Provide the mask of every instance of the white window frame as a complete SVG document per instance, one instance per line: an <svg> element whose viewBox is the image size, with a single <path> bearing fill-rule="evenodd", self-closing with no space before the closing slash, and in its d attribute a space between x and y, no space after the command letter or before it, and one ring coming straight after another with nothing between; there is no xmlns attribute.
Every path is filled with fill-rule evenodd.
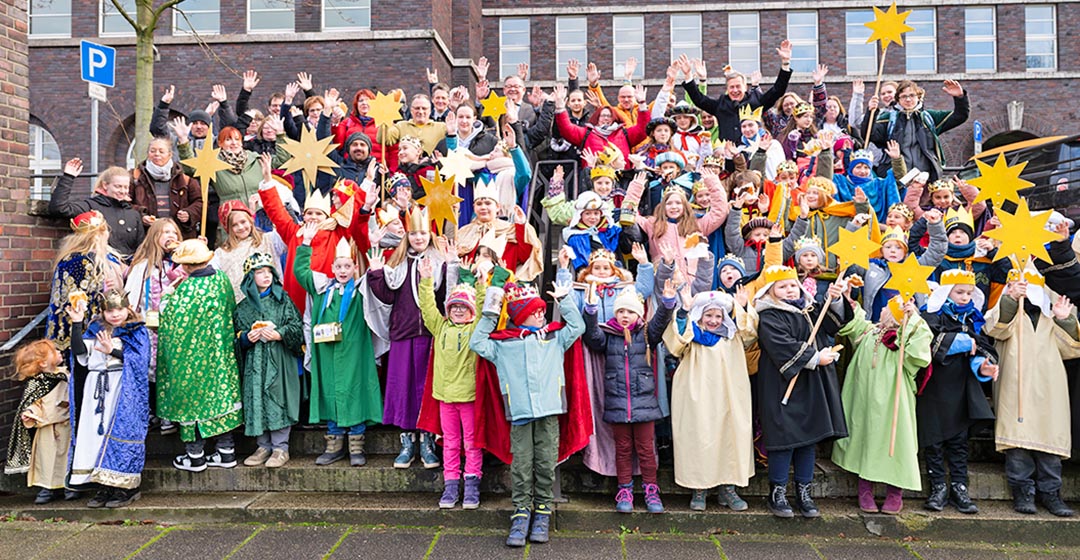
<svg viewBox="0 0 1080 560"><path fill-rule="evenodd" d="M106 11L106 6L111 10L115 10L115 7L110 0L99 0L98 34L102 37L122 37L135 36L135 31L121 13L117 11L107 15L109 16L117 19L123 23L125 31L119 32L109 32L105 30ZM136 17L136 4L135 0L121 0L121 3L130 2L130 8L127 12L134 20Z"/></svg>
<svg viewBox="0 0 1080 560"><path fill-rule="evenodd" d="M29 132L29 171L31 175L44 175L54 170L59 177L63 169L63 161L62 157L54 160L43 157L46 140L51 140L57 147L59 153L59 146L54 137L46 128L31 122ZM30 200L49 200L51 196L51 181L47 183L42 177L34 177L30 184Z"/></svg>
<svg viewBox="0 0 1080 560"><path fill-rule="evenodd" d="M1057 33L1057 28L1056 7L1052 4L1040 4L1038 5L1025 5L1025 63L1026 71L1033 72L1049 72L1056 71L1058 67L1058 55L1059 51ZM1049 55L1053 57L1053 63L1051 67L1045 68L1033 68L1027 66L1027 57L1030 56L1028 49L1028 41L1034 39L1042 41L1049 40L1053 46L1053 50ZM1053 31L1053 35L1032 35L1028 33L1028 23L1029 19L1028 15L1032 9L1041 9L1044 8L1049 8L1050 12L1050 20ZM1046 53L1039 53L1034 56L1046 56Z"/></svg>
<svg viewBox="0 0 1080 560"><path fill-rule="evenodd" d="M932 15L930 28L931 32L929 37L918 36L911 32L904 34L905 58L905 71L909 74L919 74L936 73L938 68L937 33L937 25L936 10L933 6L928 8L917 8L912 10L912 17L917 13L928 12ZM914 70L909 67L909 60L912 56L912 45L928 45L932 51L933 68L928 69ZM906 22L920 32L926 29L926 25L910 17Z"/></svg>
<svg viewBox="0 0 1080 560"><path fill-rule="evenodd" d="M220 0L218 0L217 10L194 10L187 8L183 2L172 9L173 19L173 34L186 36L195 34L202 35L216 35L220 34L221 22L221 7ZM218 19L217 24L217 29L212 31L207 31L195 29L193 33L187 28L180 26L189 24L180 13L181 11L189 16L195 14L208 14L212 13L217 14Z"/></svg>
<svg viewBox="0 0 1080 560"><path fill-rule="evenodd" d="M28 9L28 38L71 38L71 21L72 17L71 0L68 0L67 9L66 13L62 12L53 13L51 12L35 14L34 9L35 4L39 4L38 8L55 8L57 4L56 0L29 0ZM57 19L66 18L67 22L67 33L33 33L33 22L35 18L42 19Z"/></svg>
<svg viewBox="0 0 1080 560"><path fill-rule="evenodd" d="M645 56L645 48L644 15L612 15L612 51L614 75L616 79L624 77L624 61L632 56L638 61L632 79L640 79L644 78ZM621 43L618 23L629 24L624 28L628 30L635 25L640 34L641 42L635 42ZM619 56L620 51L629 51L634 50L621 60Z"/></svg>
<svg viewBox="0 0 1080 560"><path fill-rule="evenodd" d="M364 5L343 7L330 5L331 0L322 0L322 6L320 10L321 19L320 28L324 31L340 31L371 30L371 0L363 0ZM327 27L326 23L327 19L327 12L334 12L342 9L353 11L361 11L366 9L368 14L367 21L367 25L357 25L337 26Z"/></svg>
<svg viewBox="0 0 1080 560"><path fill-rule="evenodd" d="M531 66L531 20L527 17L511 17L509 18L500 18L499 26L499 74L497 78L500 80L507 76L516 75L518 62L515 56L515 60L507 63L505 54L510 53L525 53L525 62ZM505 24L509 22L524 23L526 38L526 45L523 47L519 45L506 45L504 42L504 35L506 32ZM520 33L516 30L511 33Z"/></svg>
<svg viewBox="0 0 1080 560"><path fill-rule="evenodd" d="M760 38L760 15L756 12L731 12L728 16L728 39L729 49L728 60L734 70L748 76L755 71L760 71L761 65ZM740 67L742 60L737 58L734 54L733 47L752 48L755 54L753 67L748 66L744 68ZM732 39L732 28L737 29L753 29L755 33L755 40L741 40L737 41ZM753 17L754 25L746 25L732 26L731 23L733 18L745 18ZM735 62L739 60L738 64Z"/></svg>
<svg viewBox="0 0 1080 560"><path fill-rule="evenodd" d="M556 19L556 54L555 59L557 79L564 79L567 77L566 70L566 63L571 58L576 58L583 63L588 62L588 18L585 16L558 16ZM585 38L585 42L581 44L562 45L560 41L560 37L563 26L572 21L576 23L580 21L584 23L584 29L583 34ZM574 56L570 56L564 55L566 51L573 52L584 51Z"/></svg>
<svg viewBox="0 0 1080 560"><path fill-rule="evenodd" d="M878 48L876 42L868 44L867 39L872 35L872 30L864 26L861 20L853 23L848 21L848 17L855 15L866 16L866 22L874 20L873 10L852 9L845 12L845 29L846 47L845 51L846 75L874 75L878 67ZM861 60L873 58L869 68L856 71L852 69L852 48L868 51L871 56L867 57L862 53L856 58Z"/></svg>
<svg viewBox="0 0 1080 560"><path fill-rule="evenodd" d="M702 40L702 15L698 13L681 13L670 15L669 25L670 41L670 60L676 60L680 55L686 53L689 59L699 58L703 59ZM688 22L692 21L696 22L696 27L679 26L680 34L676 33L676 19L684 20Z"/></svg>
<svg viewBox="0 0 1080 560"><path fill-rule="evenodd" d="M294 0L269 0L271 1L289 5L289 8L266 8L255 10L252 9L252 0L246 0L246 25L247 33L252 34L279 33L295 33L295 21L296 5ZM293 14L292 22L292 27L275 29L252 29L251 23L253 11L258 12L288 12Z"/></svg>
<svg viewBox="0 0 1080 560"><path fill-rule="evenodd" d="M996 26L996 7L992 6L985 6L969 7L965 8L965 72L970 73L992 73L997 71ZM989 43L991 47L991 67L974 69L970 66L968 58L967 46L974 42L981 43ZM973 35L968 32L968 24L970 19L970 15L974 12L986 12L987 10L990 15L990 35ZM985 55L973 55L979 58L985 58ZM978 20L978 23L985 23L985 20Z"/></svg>
<svg viewBox="0 0 1080 560"><path fill-rule="evenodd" d="M814 71L819 63L819 49L818 45L820 38L819 20L817 11L806 10L788 11L786 30L793 50L792 71L798 73L810 74ZM814 21L814 35L813 39L790 39L794 35L791 31L792 23L792 16L813 15ZM809 69L796 69L796 64L794 56L796 49L812 47L814 55Z"/></svg>

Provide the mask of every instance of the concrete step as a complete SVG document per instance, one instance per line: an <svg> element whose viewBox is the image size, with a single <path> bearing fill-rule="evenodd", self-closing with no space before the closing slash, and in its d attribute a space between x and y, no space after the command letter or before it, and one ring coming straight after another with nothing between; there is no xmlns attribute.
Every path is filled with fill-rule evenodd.
<svg viewBox="0 0 1080 560"><path fill-rule="evenodd" d="M1060 519L1043 512L1027 516L1013 513L1008 502L982 501L979 515L964 515L951 511L931 515L918 509L918 503L910 503L900 516L861 513L852 500L822 499L818 503L823 515L820 519L778 519L767 513L761 499L752 499L749 511L738 513L719 507L711 499L707 512L690 512L685 500L667 498L665 515L645 514L639 500L635 514L615 514L610 497L570 494L568 502L556 504L552 527L559 533L601 532L605 533L757 535L815 537L831 539L889 538L905 542L976 542L1013 546L1026 544L1052 547L1072 558L1066 547L1080 546L1080 518ZM505 531L512 506L506 497L483 494L480 510L439 510L436 494L290 493L255 492L192 494L145 492L141 500L124 509L86 509L81 502L64 502L35 506L24 496L0 496L0 515L13 519L137 524L218 523L307 523L405 527L456 527L477 530Z"/></svg>

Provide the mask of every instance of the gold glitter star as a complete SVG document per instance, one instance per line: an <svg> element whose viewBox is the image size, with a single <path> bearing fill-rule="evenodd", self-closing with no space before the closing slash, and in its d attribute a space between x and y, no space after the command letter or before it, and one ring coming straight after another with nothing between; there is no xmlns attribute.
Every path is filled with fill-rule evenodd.
<svg viewBox="0 0 1080 560"><path fill-rule="evenodd" d="M452 150L446 155L439 159L441 167L439 172L443 179L453 177L457 186L465 186L467 180L474 176L471 166L473 162L468 156L464 150Z"/></svg>
<svg viewBox="0 0 1080 560"><path fill-rule="evenodd" d="M836 256L840 265L838 270L850 265L857 265L868 269L870 256L881 248L879 244L869 239L868 226L865 226L853 232L843 228L839 229L837 242L828 246L828 252Z"/></svg>
<svg viewBox="0 0 1080 560"><path fill-rule="evenodd" d="M369 101L369 110L367 116L373 118L376 124L389 126L401 118L401 102L396 99L393 95L388 95L378 92L375 98Z"/></svg>
<svg viewBox="0 0 1080 560"><path fill-rule="evenodd" d="M454 194L455 180L453 176L445 179L437 175L432 182L422 175L420 179L426 195L417 202L427 208L429 218L434 221L437 231L441 235L445 228L445 221L456 223L457 217L453 206L464 200Z"/></svg>
<svg viewBox="0 0 1080 560"><path fill-rule="evenodd" d="M882 50L886 49L893 42L903 47L903 34L914 30L914 28L906 24L907 17L911 14L910 10L898 14L895 0L885 12L874 6L874 20L863 24L872 30L872 34L866 42L868 44L880 40Z"/></svg>
<svg viewBox="0 0 1080 560"><path fill-rule="evenodd" d="M481 100L483 117L488 117L497 122L500 116L504 115L506 111L505 108L506 98L497 94L492 90L487 98Z"/></svg>
<svg viewBox="0 0 1080 560"><path fill-rule="evenodd" d="M996 254L995 261L1014 255L1018 264L1015 268L1024 269L1031 257L1037 257L1048 263L1052 262L1045 248L1045 243L1061 240L1059 235L1044 228L1050 217L1050 212L1043 212L1035 215L1031 214L1026 200L1020 199L1015 213L1011 214L999 210L996 215L1001 223L1001 227L984 232L985 236L1002 242Z"/></svg>
<svg viewBox="0 0 1080 560"><path fill-rule="evenodd" d="M212 140L214 137L211 125L202 148L194 149L195 157L183 160L181 163L194 169L192 175L199 179L204 191L203 195L205 199L210 182L215 179L217 172L231 169L230 165L218 158L221 149L215 148Z"/></svg>
<svg viewBox="0 0 1080 560"><path fill-rule="evenodd" d="M905 260L899 263L891 262L887 265L892 276L885 284L884 288L896 290L900 293L905 301L917 293L927 294L931 292L927 280L934 271L935 267L921 265L914 254L909 254Z"/></svg>
<svg viewBox="0 0 1080 560"><path fill-rule="evenodd" d="M978 196L974 199L973 204L985 200L992 200L998 206L1007 199L1016 202L1020 200L1019 190L1032 186L1035 184L1019 177L1029 162L1022 162L1012 166L1006 165L1004 156L999 154L993 166L987 164L979 160L975 160L981 175L977 178L972 179L967 182L980 189Z"/></svg>
<svg viewBox="0 0 1080 560"><path fill-rule="evenodd" d="M286 139L283 147L292 157L279 168L290 174L301 170L306 187L309 191L315 184L317 175L320 171L329 174L333 174L333 169L339 167L327 156L339 145L332 143L332 136L317 140L315 133L307 127L302 128L300 142Z"/></svg>

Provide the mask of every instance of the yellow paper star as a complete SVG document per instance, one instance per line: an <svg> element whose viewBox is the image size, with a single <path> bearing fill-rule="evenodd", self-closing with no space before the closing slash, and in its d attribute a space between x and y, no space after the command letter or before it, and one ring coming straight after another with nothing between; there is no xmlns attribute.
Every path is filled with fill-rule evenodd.
<svg viewBox="0 0 1080 560"><path fill-rule="evenodd" d="M454 205L463 201L463 199L454 194L455 179L453 176L444 179L436 174L435 180L431 181L421 175L420 179L426 195L417 202L427 208L429 216L435 223L437 232L441 235L445 228L445 221L456 222L456 214L454 210Z"/></svg>
<svg viewBox="0 0 1080 560"><path fill-rule="evenodd" d="M992 200L998 206L1007 199L1016 202L1020 200L1019 190L1033 186L1035 184L1019 177L1029 162L1022 162L1010 167L1006 164L1004 156L999 154L993 166L987 164L979 160L975 160L981 175L967 182L980 189L978 196L974 199L973 204L985 200Z"/></svg>
<svg viewBox="0 0 1080 560"><path fill-rule="evenodd" d="M307 127L302 128L300 142L286 139L283 147L292 157L279 168L290 174L301 170L304 181L309 191L314 185L319 171L332 175L334 168L339 167L327 156L339 145L332 143L332 136L317 140L315 133Z"/></svg>
<svg viewBox="0 0 1080 560"><path fill-rule="evenodd" d="M395 99L394 95L388 95L378 92L375 98L369 101L369 110L367 116L372 117L377 125L391 125L402 117L401 112L401 102Z"/></svg>
<svg viewBox="0 0 1080 560"><path fill-rule="evenodd" d="M906 260L899 263L891 262L888 265L891 277L885 284L884 288L896 290L900 293L905 301L909 299L915 294L927 294L931 292L927 280L934 271L935 267L921 265L914 254L909 254Z"/></svg>
<svg viewBox="0 0 1080 560"><path fill-rule="evenodd" d="M882 50L886 49L893 42L903 47L903 34L914 30L914 28L906 24L907 17L911 14L910 10L898 14L895 0L885 12L874 6L874 20L863 24L872 30L872 34L865 43L869 44L880 39Z"/></svg>
<svg viewBox="0 0 1080 560"><path fill-rule="evenodd" d="M230 165L219 158L220 149L214 147L213 140L214 136L211 126L207 134L206 139L201 149L194 149L195 157L184 160L181 163L194 169L192 175L198 178L203 189L204 201L211 181L215 179L217 172L231 169Z"/></svg>
<svg viewBox="0 0 1080 560"><path fill-rule="evenodd" d="M865 226L853 232L843 228L839 229L839 236L836 243L829 245L828 252L836 256L841 265L838 270L850 265L857 265L868 269L870 256L880 249L880 245L869 239L868 226Z"/></svg>
<svg viewBox="0 0 1080 560"><path fill-rule="evenodd" d="M472 178L474 174L471 167L473 162L463 150L452 150L446 155L439 159L441 165L440 174L444 180L453 176L458 186L465 186L467 179Z"/></svg>
<svg viewBox="0 0 1080 560"><path fill-rule="evenodd" d="M1021 199L1014 214L1000 211L996 214L1002 225L998 228L984 232L984 236L1003 242L996 254L995 261L1014 255L1019 263L1016 268L1024 269L1030 257L1037 257L1049 263L1051 260L1045 248L1045 243L1061 240L1059 235L1044 228L1050 217L1049 211L1033 215L1031 214L1026 200Z"/></svg>
<svg viewBox="0 0 1080 560"><path fill-rule="evenodd" d="M481 100L483 117L489 117L497 122L499 117L505 114L505 106L506 98L492 91L487 98Z"/></svg>

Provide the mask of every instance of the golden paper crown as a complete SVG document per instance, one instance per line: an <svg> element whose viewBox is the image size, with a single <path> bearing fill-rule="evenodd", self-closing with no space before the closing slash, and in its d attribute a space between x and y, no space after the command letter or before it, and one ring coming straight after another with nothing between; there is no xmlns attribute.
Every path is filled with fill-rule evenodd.
<svg viewBox="0 0 1080 560"><path fill-rule="evenodd" d="M811 249L816 248L821 251L821 244L816 238L810 237L801 237L794 242L794 251L797 253L804 249Z"/></svg>
<svg viewBox="0 0 1080 560"><path fill-rule="evenodd" d="M814 188L821 190L827 195L831 197L835 195L837 191L836 186L832 181L823 177L815 177L817 176L807 179L806 186L807 189Z"/></svg>
<svg viewBox="0 0 1080 560"><path fill-rule="evenodd" d="M944 226L947 232L957 225L964 225L968 227L970 231L974 232L974 223L972 215L965 207L961 206L955 209L950 208L946 213L944 221Z"/></svg>
<svg viewBox="0 0 1080 560"><path fill-rule="evenodd" d="M325 213L326 216L330 216L332 213L331 195L323 195L320 190L314 188L305 200L304 209L305 212L310 209L316 209Z"/></svg>
<svg viewBox="0 0 1080 560"><path fill-rule="evenodd" d="M535 299L539 299L540 295L534 287L530 285L514 284L507 284L504 297L508 304L510 303Z"/></svg>
<svg viewBox="0 0 1080 560"><path fill-rule="evenodd" d="M396 220L400 220L400 216L399 212L393 209L381 208L376 211L376 224L381 228Z"/></svg>
<svg viewBox="0 0 1080 560"><path fill-rule="evenodd" d="M739 108L739 116L740 122L748 120L755 121L761 123L762 121L762 111L763 107L760 106L755 109L751 108L750 104L745 104Z"/></svg>
<svg viewBox="0 0 1080 560"><path fill-rule="evenodd" d="M781 265L775 265L765 268L764 275L765 283L770 284L784 280L798 280L798 275L796 269L794 268Z"/></svg>
<svg viewBox="0 0 1080 560"><path fill-rule="evenodd" d="M786 172L791 173L798 174L798 167L796 162L791 160L786 160L779 163L776 170L777 174L784 173Z"/></svg>
<svg viewBox="0 0 1080 560"><path fill-rule="evenodd" d="M617 147L609 141L602 151L597 154L596 160L599 165L611 167L613 163L619 156L619 151Z"/></svg>
<svg viewBox="0 0 1080 560"><path fill-rule="evenodd" d="M953 181L945 179L940 179L935 181L928 186L928 192L933 193L940 191L947 190L953 192L955 186Z"/></svg>
<svg viewBox="0 0 1080 560"><path fill-rule="evenodd" d="M914 212L906 205L902 203L895 203L888 208L888 213L896 212L901 214L909 221L914 221Z"/></svg>
<svg viewBox="0 0 1080 560"><path fill-rule="evenodd" d="M897 322L903 322L904 312L903 306L905 302L902 296L896 295L887 302L887 306L890 312Z"/></svg>
<svg viewBox="0 0 1080 560"><path fill-rule="evenodd" d="M906 250L908 247L908 237L906 232L901 228L897 226L888 226L885 230L881 238L881 244L883 247L886 242L898 242L904 245Z"/></svg>
<svg viewBox="0 0 1080 560"><path fill-rule="evenodd" d="M943 272L940 276L940 285L975 285L975 276L973 272L961 269L951 269Z"/></svg>
<svg viewBox="0 0 1080 560"><path fill-rule="evenodd" d="M798 117L809 113L813 113L814 109L812 105L806 102L802 102L795 106L792 112L793 117Z"/></svg>
<svg viewBox="0 0 1080 560"><path fill-rule="evenodd" d="M609 166L599 165L591 169L590 175L590 179L594 181L598 178L603 177L611 178L612 182L616 180L616 170Z"/></svg>
<svg viewBox="0 0 1080 560"><path fill-rule="evenodd" d="M1025 269L1021 275L1021 270L1015 269L1011 269L1008 274L1007 282L1014 282L1022 279L1029 284L1045 287L1045 277L1041 274L1034 270Z"/></svg>
<svg viewBox="0 0 1080 560"><path fill-rule="evenodd" d="M407 211L407 232L425 232L430 233L431 229L430 227L431 223L428 212L426 208L414 208Z"/></svg>
<svg viewBox="0 0 1080 560"><path fill-rule="evenodd" d="M415 146L418 151L423 152L423 145L422 140L414 136L409 135L404 137L400 138L399 143L404 144L409 144Z"/></svg>
<svg viewBox="0 0 1080 560"><path fill-rule="evenodd" d="M127 309L130 306L127 294L121 290L117 289L113 289L106 292L103 296L103 310Z"/></svg>

